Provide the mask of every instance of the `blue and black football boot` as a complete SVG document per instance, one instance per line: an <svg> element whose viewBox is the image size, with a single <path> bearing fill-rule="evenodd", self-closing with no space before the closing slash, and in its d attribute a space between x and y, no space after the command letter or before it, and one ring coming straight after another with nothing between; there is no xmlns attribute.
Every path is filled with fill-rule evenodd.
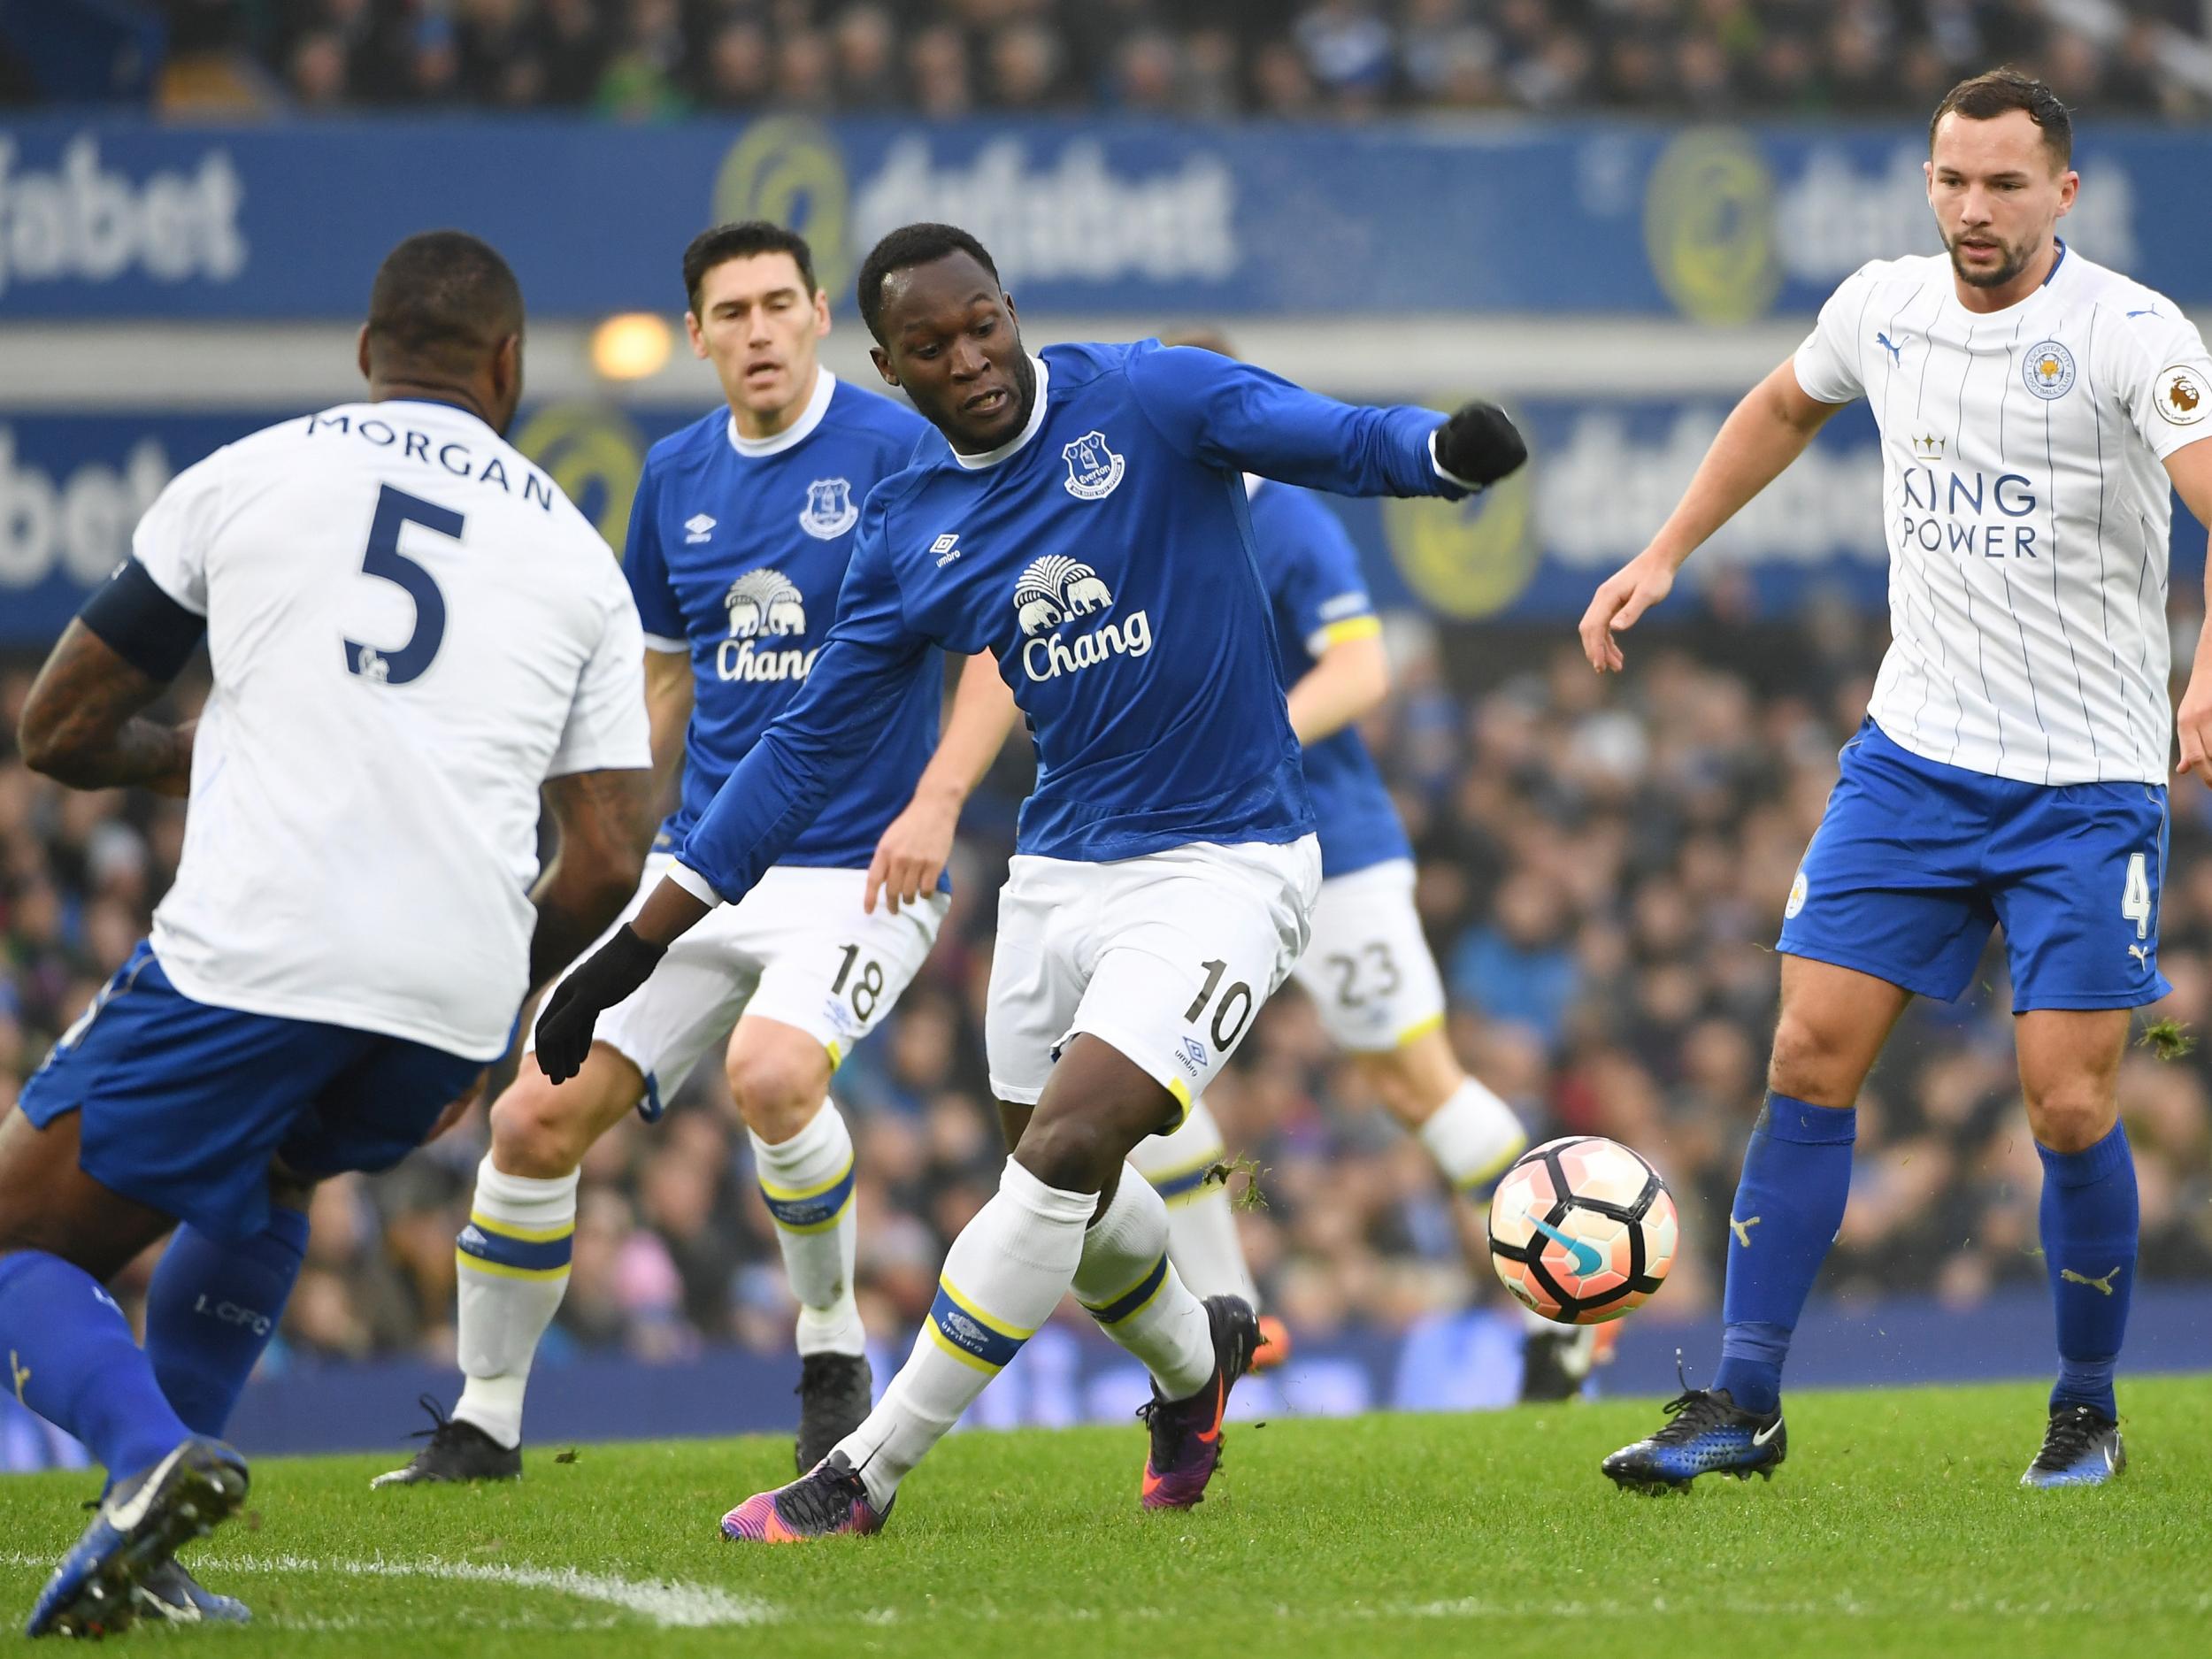
<svg viewBox="0 0 2212 1659"><path fill-rule="evenodd" d="M2052 1409L2042 1448L2021 1479L2022 1486L2039 1487L2103 1485L2126 1470L2126 1458L2118 1425L2085 1404L2062 1404Z"/></svg>
<svg viewBox="0 0 2212 1659"><path fill-rule="evenodd" d="M1738 1408L1728 1391L1689 1389L1686 1383L1682 1393L1662 1408L1671 1420L1652 1435L1613 1453L1601 1463L1602 1472L1624 1488L1651 1494L1686 1490L1698 1476L1726 1472L1742 1480L1755 1472L1768 1479L1786 1457L1786 1438L1780 1408L1765 1417Z"/></svg>
<svg viewBox="0 0 2212 1659"><path fill-rule="evenodd" d="M102 1500L84 1533L50 1578L26 1626L26 1635L102 1636L123 1632L146 1612L138 1592L157 1579L179 1547L209 1532L238 1510L250 1483L244 1460L220 1441L196 1437L184 1441L157 1464L116 1484Z"/></svg>

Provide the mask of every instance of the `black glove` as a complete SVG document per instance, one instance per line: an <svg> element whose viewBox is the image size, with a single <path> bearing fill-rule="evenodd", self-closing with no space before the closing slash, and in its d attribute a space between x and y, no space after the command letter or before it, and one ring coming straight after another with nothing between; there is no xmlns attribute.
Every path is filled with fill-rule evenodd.
<svg viewBox="0 0 2212 1659"><path fill-rule="evenodd" d="M1476 400L1463 405L1434 434L1433 444L1436 465L1449 479L1474 488L1486 488L1517 471L1527 460L1526 444L1504 411L1494 404Z"/></svg>
<svg viewBox="0 0 2212 1659"><path fill-rule="evenodd" d="M665 947L647 942L626 924L554 989L541 1010L535 1029L535 1051L538 1065L550 1081L557 1085L577 1075L588 1054L600 1012L623 1001L646 981L664 954Z"/></svg>

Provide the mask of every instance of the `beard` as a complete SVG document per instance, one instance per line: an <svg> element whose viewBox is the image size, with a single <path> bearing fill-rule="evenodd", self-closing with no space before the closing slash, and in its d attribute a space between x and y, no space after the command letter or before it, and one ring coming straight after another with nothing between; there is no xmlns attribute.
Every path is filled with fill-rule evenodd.
<svg viewBox="0 0 2212 1659"><path fill-rule="evenodd" d="M2002 256L1997 266L1985 270L1971 269L1962 261L1958 240L1947 239L1946 245L1955 273L1960 280L1971 287L1993 288L2004 287L2018 277L2025 268L2032 256L2030 249L2012 247L2001 242L1996 244Z"/></svg>

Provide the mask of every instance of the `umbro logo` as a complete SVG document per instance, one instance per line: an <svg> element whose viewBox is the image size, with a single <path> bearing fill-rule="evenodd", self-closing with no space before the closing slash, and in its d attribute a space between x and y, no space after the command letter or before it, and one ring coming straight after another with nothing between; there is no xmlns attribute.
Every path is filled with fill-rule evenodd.
<svg viewBox="0 0 2212 1659"><path fill-rule="evenodd" d="M956 533L948 533L936 538L930 549L938 568L943 568L961 557L962 550L958 546L959 537Z"/></svg>
<svg viewBox="0 0 2212 1659"><path fill-rule="evenodd" d="M713 517L699 512L686 521L683 526L687 532L687 545L706 542L718 522Z"/></svg>

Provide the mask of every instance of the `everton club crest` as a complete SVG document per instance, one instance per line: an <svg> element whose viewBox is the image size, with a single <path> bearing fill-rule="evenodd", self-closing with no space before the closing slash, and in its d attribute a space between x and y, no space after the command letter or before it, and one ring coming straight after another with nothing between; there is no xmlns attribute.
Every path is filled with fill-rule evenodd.
<svg viewBox="0 0 2212 1659"><path fill-rule="evenodd" d="M1110 495L1121 481L1125 470L1125 458L1110 449L1102 433L1094 429L1064 448L1063 453L1070 472L1063 483L1069 493L1081 500L1096 501Z"/></svg>
<svg viewBox="0 0 2212 1659"><path fill-rule="evenodd" d="M841 478L813 480L809 486L806 503L799 517L800 526L810 536L826 541L833 539L850 530L857 522L860 509L853 503L849 480Z"/></svg>

